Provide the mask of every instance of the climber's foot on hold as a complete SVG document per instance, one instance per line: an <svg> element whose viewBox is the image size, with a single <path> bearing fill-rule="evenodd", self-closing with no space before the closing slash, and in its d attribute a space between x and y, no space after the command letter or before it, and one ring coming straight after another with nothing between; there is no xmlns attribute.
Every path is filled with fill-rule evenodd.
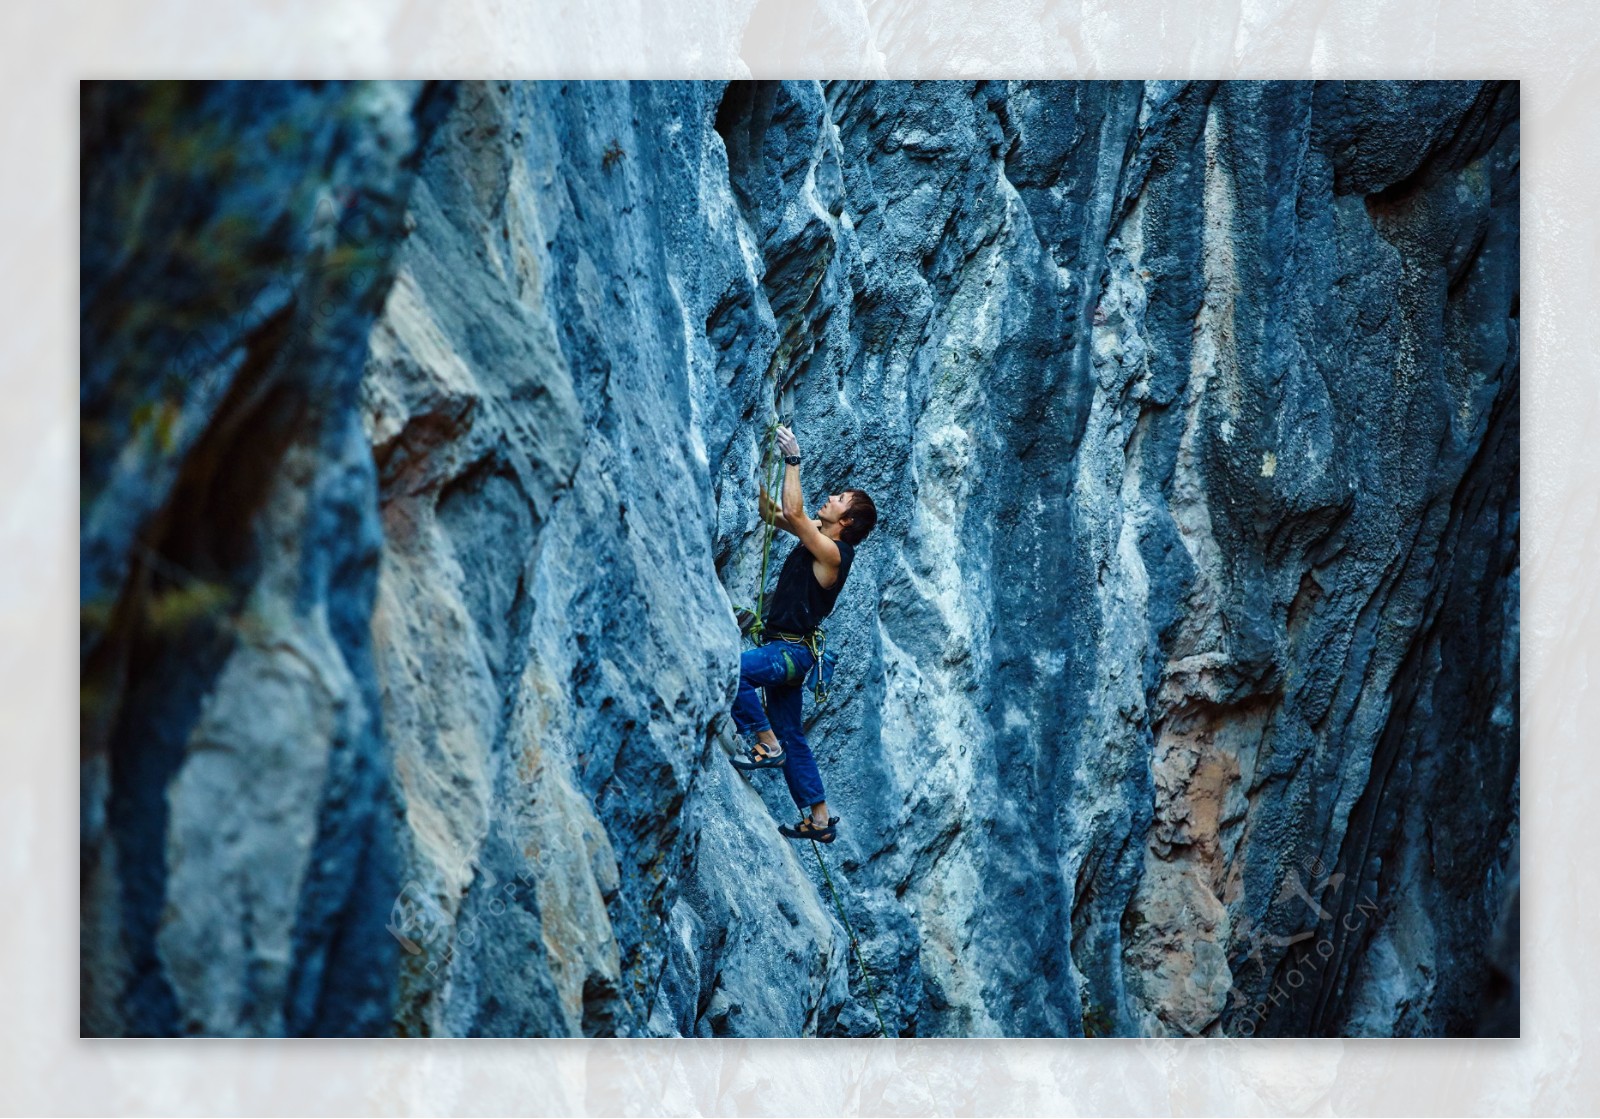
<svg viewBox="0 0 1600 1119"><path fill-rule="evenodd" d="M797 825L780 825L778 831L786 837L797 840L813 840L817 842L830 843L836 838L839 817L835 816L829 817L826 826L818 826L810 816L805 816Z"/></svg>
<svg viewBox="0 0 1600 1119"><path fill-rule="evenodd" d="M742 754L731 759L734 766L739 769L745 771L767 768L781 767L785 761L785 754L781 745L774 746L758 741L753 746Z"/></svg>

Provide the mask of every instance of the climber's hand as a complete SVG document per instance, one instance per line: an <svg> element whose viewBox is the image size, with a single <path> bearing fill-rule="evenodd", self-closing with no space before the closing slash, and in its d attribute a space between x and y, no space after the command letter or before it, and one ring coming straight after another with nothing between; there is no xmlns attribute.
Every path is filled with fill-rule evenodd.
<svg viewBox="0 0 1600 1119"><path fill-rule="evenodd" d="M780 425L776 430L776 441L781 453L786 456L798 456L801 452L799 443L793 433L788 427Z"/></svg>

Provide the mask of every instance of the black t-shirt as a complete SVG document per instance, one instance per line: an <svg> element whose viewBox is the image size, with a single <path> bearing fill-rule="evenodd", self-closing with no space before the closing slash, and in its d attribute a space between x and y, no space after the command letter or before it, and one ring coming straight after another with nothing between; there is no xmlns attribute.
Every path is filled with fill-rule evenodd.
<svg viewBox="0 0 1600 1119"><path fill-rule="evenodd" d="M784 562L766 610L766 629L806 635L830 613L844 585L853 561L854 545L840 539L837 544L841 557L838 576L830 587L824 588L818 583L812 568L814 558L802 542L798 541Z"/></svg>

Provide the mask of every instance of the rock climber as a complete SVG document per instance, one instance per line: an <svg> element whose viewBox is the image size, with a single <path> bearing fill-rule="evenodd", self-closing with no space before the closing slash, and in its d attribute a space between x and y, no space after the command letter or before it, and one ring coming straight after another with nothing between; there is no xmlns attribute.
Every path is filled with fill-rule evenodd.
<svg viewBox="0 0 1600 1119"><path fill-rule="evenodd" d="M871 498L858 488L831 495L813 519L805 513L800 477L800 444L788 426L777 427L776 440L785 464L779 504L775 504L763 486L759 498L763 520L799 538L783 564L765 612L756 648L744 652L733 718L741 736L755 741L732 763L744 771L782 767L791 795L803 815L798 824L781 826L779 832L790 839L833 842L839 820L829 815L822 780L802 727L803 682L815 662L813 632L832 609L851 570L855 549L874 528L878 513ZM765 688L765 707L757 691Z"/></svg>

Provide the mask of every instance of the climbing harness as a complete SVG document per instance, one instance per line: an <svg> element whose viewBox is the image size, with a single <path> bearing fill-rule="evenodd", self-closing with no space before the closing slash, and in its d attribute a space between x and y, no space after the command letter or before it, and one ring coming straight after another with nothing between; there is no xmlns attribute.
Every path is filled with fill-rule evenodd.
<svg viewBox="0 0 1600 1119"><path fill-rule="evenodd" d="M817 843L813 840L812 845L815 858L831 895L837 912L847 932L849 944L853 951L867 993L880 1029L880 1036L887 1038L888 1036L875 996L875 992L868 972L865 966L858 939L841 903L839 896L821 854Z"/></svg>
<svg viewBox="0 0 1600 1119"><path fill-rule="evenodd" d="M826 647L826 632L821 626L806 634L793 634L775 630L764 631L755 639L758 645L765 644L770 641L780 641L802 645L811 653L813 662L802 685L812 687L814 702L819 706L826 703L837 664L837 654Z"/></svg>

